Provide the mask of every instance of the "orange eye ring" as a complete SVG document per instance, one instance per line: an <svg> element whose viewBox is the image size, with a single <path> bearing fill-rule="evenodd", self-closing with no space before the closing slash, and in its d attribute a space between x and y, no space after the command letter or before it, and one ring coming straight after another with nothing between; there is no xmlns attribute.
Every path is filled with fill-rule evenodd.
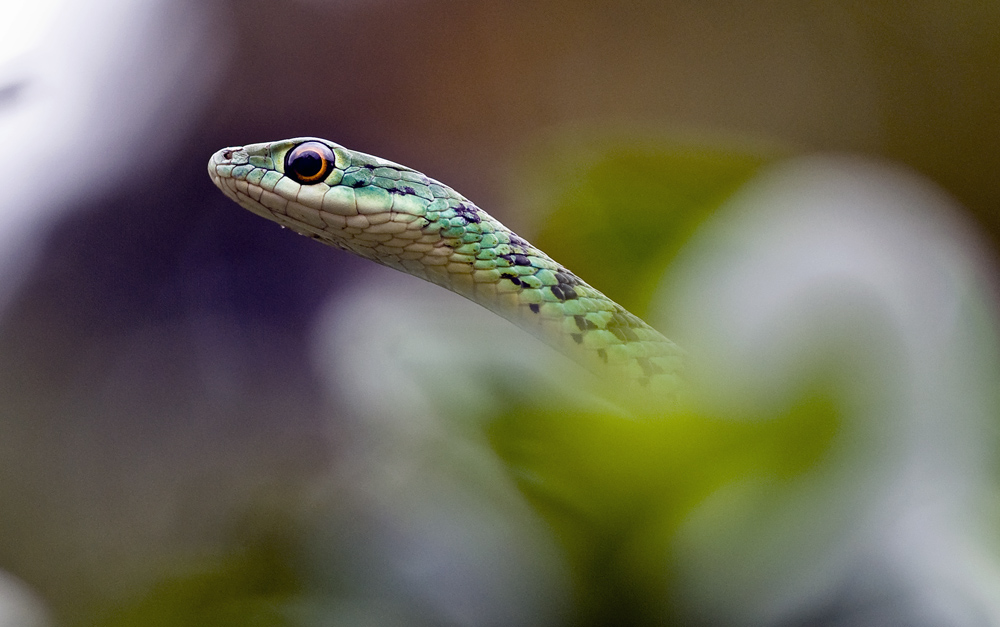
<svg viewBox="0 0 1000 627"><path fill-rule="evenodd" d="M287 154L285 162L285 174L300 184L308 185L318 183L325 179L333 167L335 157L332 151L326 144L316 141L309 141L298 145Z"/></svg>

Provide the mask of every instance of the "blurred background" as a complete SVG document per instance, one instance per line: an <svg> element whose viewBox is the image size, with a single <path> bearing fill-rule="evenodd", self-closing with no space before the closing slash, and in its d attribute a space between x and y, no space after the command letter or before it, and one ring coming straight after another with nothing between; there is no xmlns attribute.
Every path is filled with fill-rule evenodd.
<svg viewBox="0 0 1000 627"><path fill-rule="evenodd" d="M117 0L8 2L0 1L0 133L7 165L0 211L0 626L262 625L1000 625L1000 428L997 247L1000 242L1000 5L989 2L790 2L375 0ZM688 349L693 363L691 406L620 409L599 398L572 365L502 320L445 291L300 238L235 206L213 187L206 173L207 158L222 146L315 135L413 167L448 184Z"/></svg>

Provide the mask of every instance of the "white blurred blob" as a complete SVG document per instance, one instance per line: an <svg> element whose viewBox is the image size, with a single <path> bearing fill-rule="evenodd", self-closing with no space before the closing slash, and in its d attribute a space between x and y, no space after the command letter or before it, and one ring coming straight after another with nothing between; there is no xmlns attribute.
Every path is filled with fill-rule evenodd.
<svg viewBox="0 0 1000 627"><path fill-rule="evenodd" d="M0 571L0 627L46 627L53 624L45 607L40 598L22 582L7 573Z"/></svg>
<svg viewBox="0 0 1000 627"><path fill-rule="evenodd" d="M843 156L799 159L770 170L747 186L690 244L661 299L675 339L695 357L707 412L742 420L777 414L811 378L832 374L845 414L831 452L802 478L770 483L754 478L716 493L691 516L679 539L683 604L702 619L728 625L793 625L824 617L829 625L945 625L958 627L1000 624L1000 576L997 547L989 544L996 493L989 474L995 461L998 365L997 314L974 238L959 220L952 202L927 182L910 173L878 163Z"/></svg>
<svg viewBox="0 0 1000 627"><path fill-rule="evenodd" d="M0 27L0 65L5 65L40 46L43 35L51 26L57 11L62 8L64 0L36 0L32 2L22 2L9 0L0 4L0 9L5 18Z"/></svg>
<svg viewBox="0 0 1000 627"><path fill-rule="evenodd" d="M47 228L80 199L94 198L129 179L139 180L171 154L198 105L204 101L225 60L226 43L212 30L208 4L186 0L96 0L77 2L0 0L4 26L0 49L0 139L5 155L3 193L0 197L0 311L28 269Z"/></svg>
<svg viewBox="0 0 1000 627"><path fill-rule="evenodd" d="M357 578L368 582L367 594L381 589L380 604L409 599L449 625L551 625L567 604L565 577L553 539L524 501L485 439L482 421L512 399L543 406L547 400L565 403L587 372L505 320L460 296L390 269L372 265L370 277L351 294L340 294L323 317L315 345L318 370L326 375L337 404L344 409L350 439L338 468L339 484L351 486L355 511L349 518L369 520L354 547L355 562L366 566ZM343 542L344 524L340 522L327 526L338 530L332 542ZM340 494L331 509L350 508Z"/></svg>

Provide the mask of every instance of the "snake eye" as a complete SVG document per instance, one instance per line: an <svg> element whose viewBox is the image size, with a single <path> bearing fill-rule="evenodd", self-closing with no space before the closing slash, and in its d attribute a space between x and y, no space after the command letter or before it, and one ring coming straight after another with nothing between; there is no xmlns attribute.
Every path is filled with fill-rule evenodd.
<svg viewBox="0 0 1000 627"><path fill-rule="evenodd" d="M288 153L285 164L285 173L294 180L302 184L314 184L324 180L335 162L335 157L331 149L326 145L317 141L309 141L299 145Z"/></svg>

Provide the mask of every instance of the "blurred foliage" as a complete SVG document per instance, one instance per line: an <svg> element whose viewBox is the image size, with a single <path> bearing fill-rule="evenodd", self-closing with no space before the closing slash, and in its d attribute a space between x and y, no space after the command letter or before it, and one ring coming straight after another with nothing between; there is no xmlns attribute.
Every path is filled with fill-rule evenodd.
<svg viewBox="0 0 1000 627"><path fill-rule="evenodd" d="M743 150L692 143L682 144L639 139L580 139L558 147L553 153L531 161L526 178L532 198L526 202L546 217L532 242L641 318L647 314L649 302L666 269L695 229L719 208L724 201L763 166L780 154L774 149Z"/></svg>
<svg viewBox="0 0 1000 627"><path fill-rule="evenodd" d="M834 386L821 377L787 403L784 414L739 421L668 408L644 407L633 413L562 411L519 405L500 416L489 429L490 441L531 503L551 525L563 547L574 577L577 625L660 624L669 613L670 553L672 538L687 514L718 488L734 483L757 480L780 486L812 469L830 449L842 422ZM693 232L775 154L652 142L603 140L587 145L576 144L530 164L537 174L534 207L548 214L535 239L537 245L633 311L644 316L667 267Z"/></svg>
<svg viewBox="0 0 1000 627"><path fill-rule="evenodd" d="M299 549L289 529L275 528L224 554L198 560L169 574L136 597L103 614L94 624L103 627L286 627L299 624L290 608L303 592L302 576L293 560Z"/></svg>
<svg viewBox="0 0 1000 627"><path fill-rule="evenodd" d="M736 422L693 414L657 413L637 419L623 414L543 411L527 407L516 408L500 417L490 428L491 442L512 473L525 495L553 528L566 553L574 577L577 623L591 625L624 624L660 624L666 609L671 537L688 512L716 489L728 483L754 479L783 484L815 466L829 449L841 423L833 395L815 391L803 395L785 414L766 421Z"/></svg>

